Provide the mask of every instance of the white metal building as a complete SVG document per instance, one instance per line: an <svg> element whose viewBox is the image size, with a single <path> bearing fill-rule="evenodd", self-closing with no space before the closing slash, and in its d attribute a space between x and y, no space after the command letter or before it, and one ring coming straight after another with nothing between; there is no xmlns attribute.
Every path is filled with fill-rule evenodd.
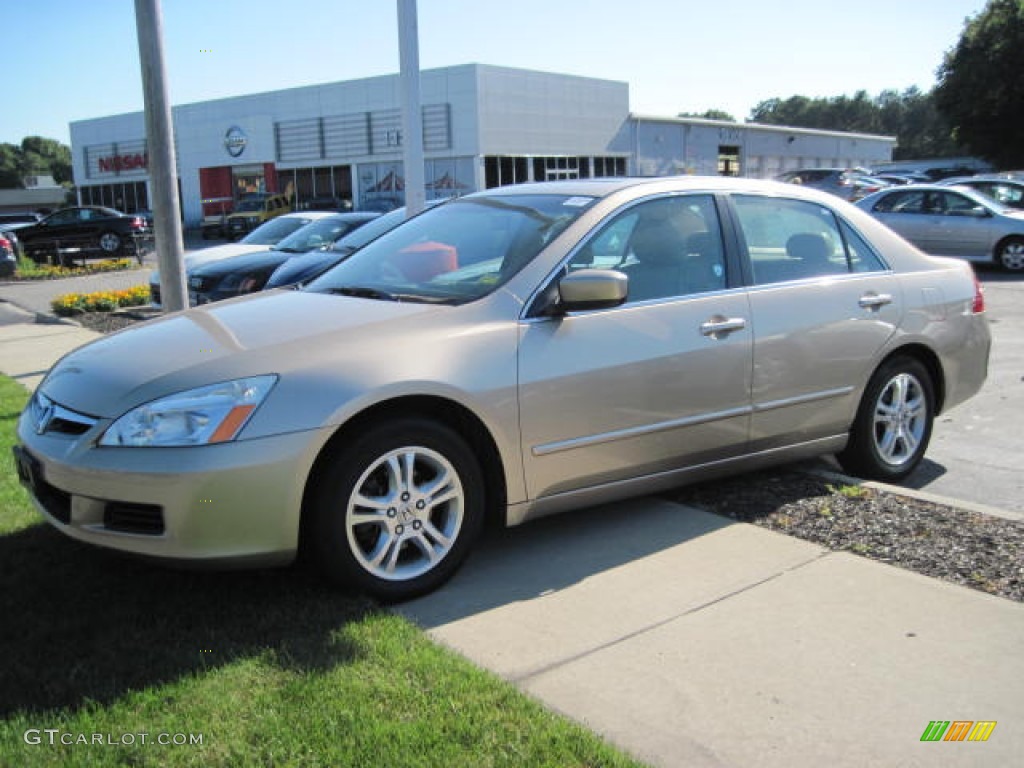
<svg viewBox="0 0 1024 768"><path fill-rule="evenodd" d="M444 197L521 181L620 175L724 174L766 177L799 167L869 165L890 160L895 138L695 119L631 115L628 83L476 64L421 71L421 93L427 198ZM181 199L187 226L249 191L287 192L298 206L313 197L331 196L352 201L356 207L397 203L404 199L398 74L235 97L173 107ZM70 127L74 175L82 204L107 204L129 212L150 207L144 117L139 112L73 122Z"/></svg>

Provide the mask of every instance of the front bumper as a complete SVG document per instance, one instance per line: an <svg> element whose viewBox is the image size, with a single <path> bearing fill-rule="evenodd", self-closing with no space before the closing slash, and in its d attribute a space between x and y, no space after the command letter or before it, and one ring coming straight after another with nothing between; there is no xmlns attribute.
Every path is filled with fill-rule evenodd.
<svg viewBox="0 0 1024 768"><path fill-rule="evenodd" d="M37 434L26 409L18 423L18 463L23 482L30 484L33 501L45 519L66 535L94 545L158 559L216 564L274 565L290 562L297 553L302 499L307 476L319 450L330 436L329 428L207 446L172 448L99 448L94 443L109 421L102 421L83 435Z"/></svg>

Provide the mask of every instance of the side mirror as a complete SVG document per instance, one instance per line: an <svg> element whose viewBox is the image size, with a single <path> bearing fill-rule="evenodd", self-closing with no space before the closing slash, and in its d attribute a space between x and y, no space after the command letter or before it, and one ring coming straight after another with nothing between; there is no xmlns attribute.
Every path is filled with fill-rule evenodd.
<svg viewBox="0 0 1024 768"><path fill-rule="evenodd" d="M558 283L558 301L549 308L548 314L563 314L567 312L611 308L625 303L628 293L628 277L620 271L604 269L582 269L565 275Z"/></svg>

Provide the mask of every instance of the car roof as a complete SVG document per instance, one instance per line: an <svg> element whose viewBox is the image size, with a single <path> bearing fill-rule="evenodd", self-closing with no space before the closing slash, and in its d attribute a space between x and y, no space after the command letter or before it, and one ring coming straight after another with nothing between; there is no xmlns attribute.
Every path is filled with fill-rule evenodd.
<svg viewBox="0 0 1024 768"><path fill-rule="evenodd" d="M477 196L497 196L531 194L547 194L588 197L606 197L619 191L644 187L665 187L677 191L757 191L774 194L802 195L803 187L772 180L751 179L738 177L686 175L680 176L613 178L536 182L494 188L466 196L470 198ZM807 193L820 201L822 193L808 188Z"/></svg>
<svg viewBox="0 0 1024 768"><path fill-rule="evenodd" d="M332 216L341 215L336 212L326 211L299 211L282 214L275 218L296 218L313 220Z"/></svg>

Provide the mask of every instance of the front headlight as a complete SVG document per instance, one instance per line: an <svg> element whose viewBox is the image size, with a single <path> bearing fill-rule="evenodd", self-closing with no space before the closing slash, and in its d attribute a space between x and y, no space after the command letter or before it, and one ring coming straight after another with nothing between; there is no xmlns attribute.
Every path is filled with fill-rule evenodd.
<svg viewBox="0 0 1024 768"><path fill-rule="evenodd" d="M137 407L118 418L104 433L98 443L103 446L125 446L150 447L203 445L234 440L277 381L277 375L263 375L219 383L174 394Z"/></svg>

